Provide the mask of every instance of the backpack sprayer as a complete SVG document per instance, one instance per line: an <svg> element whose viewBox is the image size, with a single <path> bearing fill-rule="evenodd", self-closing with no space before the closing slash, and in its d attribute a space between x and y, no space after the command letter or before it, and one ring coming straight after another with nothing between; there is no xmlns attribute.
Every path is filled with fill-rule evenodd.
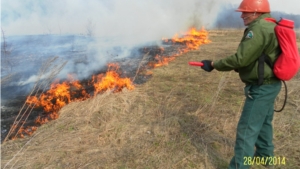
<svg viewBox="0 0 300 169"><path fill-rule="evenodd" d="M282 108L279 110L273 110L276 112L281 112L284 108L286 104L288 92L287 91L287 86L285 82L291 79L296 75L300 68L300 58L297 45L296 39L296 35L294 29L294 21L283 18L278 21L272 18L265 18L266 21L276 23L275 29L275 33L280 47L282 52L278 57L274 63L271 62L267 55L263 54L259 57L258 63L259 71L258 85L263 85L264 62L272 69L275 76L283 82L285 89L285 98ZM194 66L198 66L202 67L204 63L200 62L189 62L189 65Z"/></svg>

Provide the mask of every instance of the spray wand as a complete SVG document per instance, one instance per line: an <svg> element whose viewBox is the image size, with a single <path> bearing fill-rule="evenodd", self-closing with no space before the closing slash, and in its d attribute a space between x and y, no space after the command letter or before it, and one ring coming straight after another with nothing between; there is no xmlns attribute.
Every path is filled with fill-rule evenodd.
<svg viewBox="0 0 300 169"><path fill-rule="evenodd" d="M189 62L189 65L194 66L198 66L202 67L203 65L203 63L201 62Z"/></svg>

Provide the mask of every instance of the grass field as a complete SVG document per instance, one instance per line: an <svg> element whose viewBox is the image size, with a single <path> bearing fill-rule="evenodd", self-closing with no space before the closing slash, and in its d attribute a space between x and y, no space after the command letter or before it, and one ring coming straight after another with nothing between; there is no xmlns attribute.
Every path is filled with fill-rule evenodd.
<svg viewBox="0 0 300 169"><path fill-rule="evenodd" d="M40 127L33 136L3 143L1 147L1 168L30 168L34 169L57 168L88 168L123 169L181 169L185 168L210 169L226 169L233 154L236 128L244 101L243 89L244 85L234 71L228 72L219 72L215 70L209 74L198 67L192 67L188 65L188 61L200 61L204 59L218 59L234 54L244 30L225 30L223 31L209 31L211 44L200 46L199 50L191 51L178 57L168 65L153 70L153 76L147 83L136 86L135 90L129 91L125 89L120 93L107 92L85 101L71 103L60 110L60 118ZM288 101L285 110L280 113L275 113L274 120L274 133L275 155L286 158L286 164L277 166L274 168L287 169L300 168L300 73L295 78L287 83L289 91ZM283 89L277 100L276 108L280 108L283 101ZM254 169L265 168L261 166L253 166Z"/></svg>

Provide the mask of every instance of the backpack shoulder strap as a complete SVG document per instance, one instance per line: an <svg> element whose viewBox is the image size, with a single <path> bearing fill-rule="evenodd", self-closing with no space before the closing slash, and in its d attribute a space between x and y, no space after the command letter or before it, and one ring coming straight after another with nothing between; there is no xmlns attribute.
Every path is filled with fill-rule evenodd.
<svg viewBox="0 0 300 169"><path fill-rule="evenodd" d="M274 65L272 62L269 56L264 53L258 58L258 85L262 85L264 80L264 63L266 63L272 70Z"/></svg>
<svg viewBox="0 0 300 169"><path fill-rule="evenodd" d="M265 18L266 21L276 23L277 25L277 23L276 19L272 18Z"/></svg>
<svg viewBox="0 0 300 169"><path fill-rule="evenodd" d="M262 85L264 80L264 68L265 58L267 56L263 53L258 59L258 85Z"/></svg>

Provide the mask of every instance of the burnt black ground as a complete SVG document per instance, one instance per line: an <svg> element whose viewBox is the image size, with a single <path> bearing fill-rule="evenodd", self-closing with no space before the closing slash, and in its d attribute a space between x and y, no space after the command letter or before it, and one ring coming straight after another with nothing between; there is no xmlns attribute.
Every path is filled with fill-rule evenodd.
<svg viewBox="0 0 300 169"><path fill-rule="evenodd" d="M83 59L94 53L92 52L88 52L84 46L84 45L92 42L93 40L88 38L72 36L58 37L49 35L47 36L42 36L42 39L33 36L23 37L17 37L11 38L11 40L6 43L16 48L9 53L9 59L13 60L12 70L15 72L9 82L1 83L1 142L3 141L18 114L26 99L33 87L34 83L21 84L29 77L38 72L38 67L49 57L60 55L64 58L76 64L82 64L88 67L90 60ZM114 55L110 50L110 61L107 63L116 63L121 67L117 70L120 76L130 78L134 84L141 84L146 83L148 79L152 77L151 73L148 75L144 72L154 68L148 65L148 62L157 63L155 56L168 57L179 54L179 50L185 48L185 44L178 44L155 42L153 42L133 48L129 56L124 58L118 58L118 52L122 52L117 46ZM44 113L42 109L33 109L28 118L24 126L33 124L36 117L40 116ZM93 95L94 91L93 87L88 85L89 78L80 79L80 81L85 87L85 90L91 95ZM99 69L91 72L89 77L106 72L108 66L99 66ZM5 58L0 61L2 66L1 73L4 77L9 71L5 70L6 65ZM55 44L52 47L49 41L51 41ZM32 55L28 59L26 55ZM75 47L75 43L78 45ZM41 48L39 50L35 48ZM40 94L43 91L39 91Z"/></svg>

